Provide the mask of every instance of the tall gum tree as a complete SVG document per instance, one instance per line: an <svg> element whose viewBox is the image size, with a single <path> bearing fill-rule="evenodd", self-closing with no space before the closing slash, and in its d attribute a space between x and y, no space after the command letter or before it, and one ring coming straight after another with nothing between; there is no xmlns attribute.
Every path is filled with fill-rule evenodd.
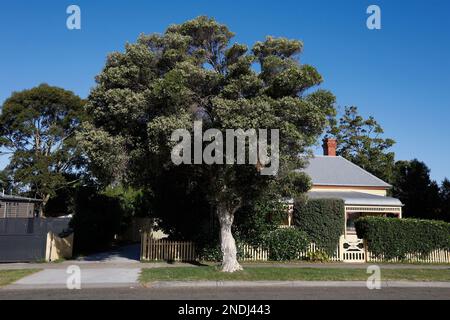
<svg viewBox="0 0 450 320"><path fill-rule="evenodd" d="M220 226L221 249L223 254L222 271L233 272L242 269L237 260L235 241L231 232L236 211L269 185L278 187L280 198L308 191L310 180L302 173L294 170L302 167L310 146L315 143L327 124L327 118L335 115L335 97L328 91L311 89L322 82L322 77L314 67L300 63L299 58L304 45L299 41L270 37L256 44L250 49L245 45L231 42L234 35L227 27L210 18L202 16L178 25L170 25L164 34L141 35L135 43L126 45L124 52L115 52L109 55L104 70L96 77L97 85L89 96L88 108L93 118L79 138L88 154L96 175L106 183L120 182L158 190L155 181L176 166L171 161L170 152L175 143L170 139L174 129L185 129L192 133L194 121L202 121L203 129L215 128L224 133L226 129L279 129L280 139L280 168L277 176L264 176L260 174L261 165L184 165L201 191L215 209Z"/></svg>
<svg viewBox="0 0 450 320"><path fill-rule="evenodd" d="M75 134L85 117L84 106L84 101L72 92L45 84L41 84L37 87L19 92L14 92L3 104L0 119L0 146L10 158L10 162L5 171L6 178L12 182L17 189L29 192L43 200L41 209L44 208L51 196L55 195L58 189L69 185L75 182L71 177L82 167L83 158L77 145Z"/></svg>

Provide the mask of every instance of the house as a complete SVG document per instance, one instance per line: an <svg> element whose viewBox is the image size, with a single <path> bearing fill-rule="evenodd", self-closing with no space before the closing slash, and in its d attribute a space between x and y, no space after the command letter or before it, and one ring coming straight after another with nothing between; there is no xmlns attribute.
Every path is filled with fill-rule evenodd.
<svg viewBox="0 0 450 320"><path fill-rule="evenodd" d="M344 158L336 155L337 140L333 139L325 139L323 144L324 156L313 156L304 170L310 177L312 181L312 187L307 196L312 199L330 198L343 200L345 205L345 223L346 227L344 236L346 237L355 235L354 221L360 217L370 215L377 216L402 217L402 204L400 200L388 196L388 191L392 186L351 162ZM288 220L292 221L292 216Z"/></svg>
<svg viewBox="0 0 450 320"><path fill-rule="evenodd" d="M37 199L23 197L3 194L5 193L0 193L0 219L5 218L31 218L37 216L36 209L36 204L41 202L41 200Z"/></svg>

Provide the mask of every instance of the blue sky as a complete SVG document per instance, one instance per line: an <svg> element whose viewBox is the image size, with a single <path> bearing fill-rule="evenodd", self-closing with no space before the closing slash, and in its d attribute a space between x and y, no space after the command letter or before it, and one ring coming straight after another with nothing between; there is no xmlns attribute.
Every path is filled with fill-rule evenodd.
<svg viewBox="0 0 450 320"><path fill-rule="evenodd" d="M450 28L448 22L450 14L450 0L405 0L385 1L380 0L312 1L266 1L262 0L238 1L185 0L175 1L112 0L62 1L14 0L0 3L0 104L14 91L30 88L43 82L70 89L82 97L86 97L109 52L123 49L125 42L134 42L140 33L163 32L169 24L182 22L200 15L208 15L229 26L236 35L236 41L250 45L268 35L288 37L303 40L305 47L302 62L314 65L324 77L323 88L329 89L337 96L339 106L356 105L364 116L372 115L383 125L387 136L395 139L397 143L394 149L399 160L417 158L425 162L431 169L433 179L441 180L450 176L449 162L450 156ZM71 4L80 5L82 12L82 30L70 31L66 28L66 8ZM366 26L366 8L371 4L380 5L382 12L382 30L368 30ZM3 157L0 161L0 169L7 162Z"/></svg>

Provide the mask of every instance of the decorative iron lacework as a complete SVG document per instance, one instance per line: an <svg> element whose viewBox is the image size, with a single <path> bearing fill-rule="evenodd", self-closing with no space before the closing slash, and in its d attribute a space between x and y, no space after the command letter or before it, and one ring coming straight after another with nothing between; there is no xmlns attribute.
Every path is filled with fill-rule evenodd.
<svg viewBox="0 0 450 320"><path fill-rule="evenodd" d="M401 207L388 207L368 206L359 206L361 207L355 206L346 206L345 208L346 212L376 212L395 213L400 213L401 211Z"/></svg>

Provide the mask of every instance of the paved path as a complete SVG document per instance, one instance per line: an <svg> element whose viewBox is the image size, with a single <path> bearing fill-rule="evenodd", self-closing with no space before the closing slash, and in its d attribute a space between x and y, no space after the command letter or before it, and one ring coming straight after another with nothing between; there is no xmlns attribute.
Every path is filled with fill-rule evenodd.
<svg viewBox="0 0 450 320"><path fill-rule="evenodd" d="M317 287L313 288L279 287L249 288L153 288L149 289L145 288L90 289L76 290L0 290L0 300L15 299L25 300L42 299L67 300L65 299L82 300L100 299L117 300L201 300L275 300L279 299L292 300L318 300L322 299L341 300L421 300L450 300L450 288L389 288L378 290L369 290L365 288L344 287L334 288Z"/></svg>
<svg viewBox="0 0 450 320"><path fill-rule="evenodd" d="M86 259L69 260L61 263L12 263L0 264L0 270L15 269L57 269L66 268L71 265L78 265L84 268L139 268L143 269L158 268L183 267L192 267L202 265L201 263L170 263L162 262L140 263L140 261L124 259L120 257L116 259L105 259L96 261L90 258ZM375 264L358 264L336 263L282 263L278 264L270 263L243 263L243 267L268 267L291 268L322 268L357 269L365 269L369 266ZM377 264L383 269L425 269L450 270L450 265L429 265L425 264L421 265L411 264ZM206 265L215 265L213 262Z"/></svg>

